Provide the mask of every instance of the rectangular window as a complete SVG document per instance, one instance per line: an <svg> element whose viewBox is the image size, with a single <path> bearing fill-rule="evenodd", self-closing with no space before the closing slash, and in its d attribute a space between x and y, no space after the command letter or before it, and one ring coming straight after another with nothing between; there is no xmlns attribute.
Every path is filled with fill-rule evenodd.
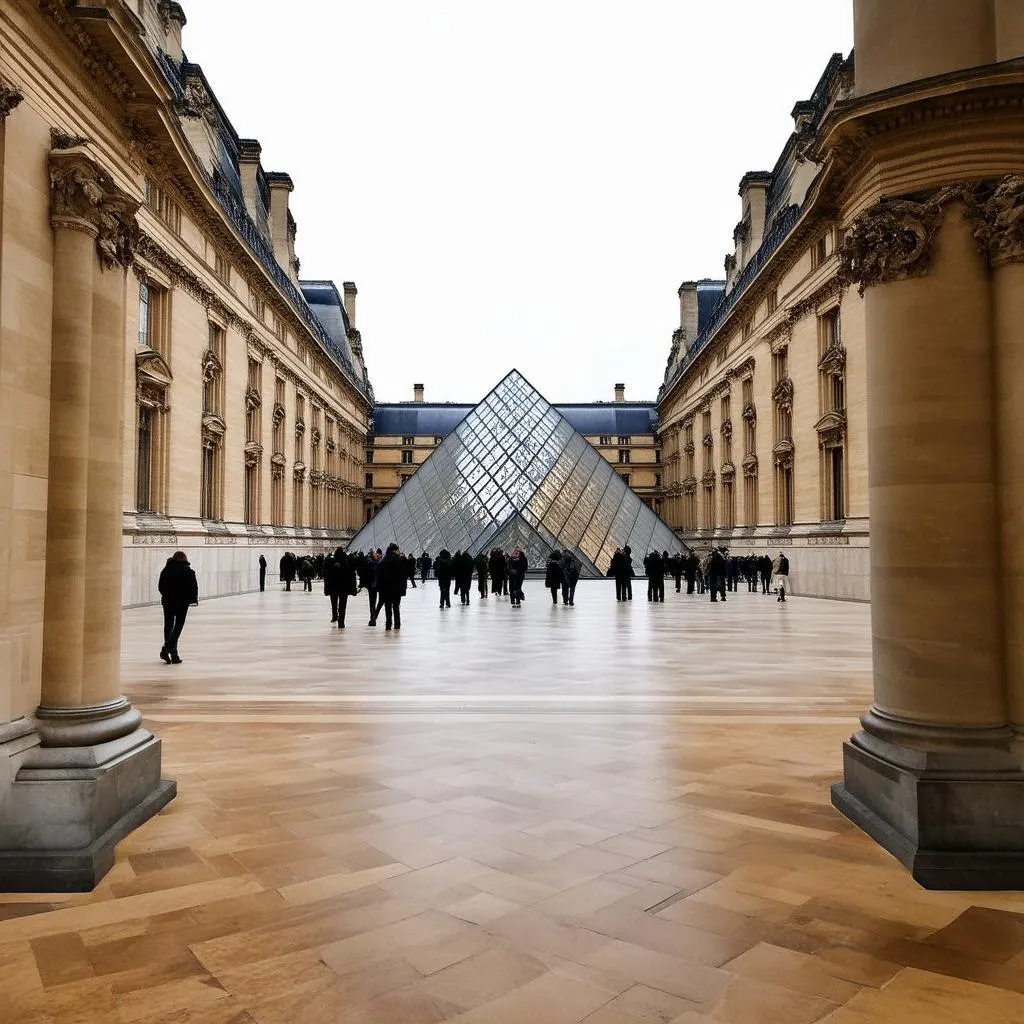
<svg viewBox="0 0 1024 1024"><path fill-rule="evenodd" d="M662 463L662 449L655 449L655 463Z"/></svg>
<svg viewBox="0 0 1024 1024"><path fill-rule="evenodd" d="M404 435L401 442L403 446L410 446L414 445L414 437L410 435Z"/></svg>
<svg viewBox="0 0 1024 1024"><path fill-rule="evenodd" d="M216 520L216 469L217 453L215 447L204 445L202 451L200 501L200 516L206 520Z"/></svg>
<svg viewBox="0 0 1024 1024"><path fill-rule="evenodd" d="M747 340L753 335L753 318L749 318L743 325L742 334L743 340Z"/></svg>
<svg viewBox="0 0 1024 1024"><path fill-rule="evenodd" d="M138 512L147 512L154 511L152 503L153 483L152 477L153 461L153 410L146 406L139 405L138 412L137 456L136 483L136 504Z"/></svg>
<svg viewBox="0 0 1024 1024"><path fill-rule="evenodd" d="M620 435L618 438L618 445L621 446L631 445L631 436L625 435Z"/></svg>
<svg viewBox="0 0 1024 1024"><path fill-rule="evenodd" d="M600 436L599 441L600 445L605 446L609 446L611 443L611 436Z"/></svg>
<svg viewBox="0 0 1024 1024"><path fill-rule="evenodd" d="M285 514L284 505L285 499L284 478L283 467L275 467L272 478L271 499L271 522L273 526L283 526Z"/></svg>
<svg viewBox="0 0 1024 1024"><path fill-rule="evenodd" d="M259 520L259 469L257 465L246 465L244 472L244 521L248 524L256 524Z"/></svg>
<svg viewBox="0 0 1024 1024"><path fill-rule="evenodd" d="M139 306L139 324L138 341L141 346L149 347L149 322L150 288L146 281L140 281Z"/></svg>
<svg viewBox="0 0 1024 1024"><path fill-rule="evenodd" d="M230 266L229 262L223 254L219 250L214 250L214 258L213 262L214 268L214 272L217 278L226 284L230 284Z"/></svg>
<svg viewBox="0 0 1024 1024"><path fill-rule="evenodd" d="M771 315L776 312L778 304L778 293L777 288L769 291L766 302L767 302L767 315Z"/></svg>
<svg viewBox="0 0 1024 1024"><path fill-rule="evenodd" d="M162 188L147 179L146 186L146 204L161 221L175 234L180 234L181 220L181 214L180 207Z"/></svg>
<svg viewBox="0 0 1024 1024"><path fill-rule="evenodd" d="M735 509L734 484L732 479L723 479L722 484L721 507L721 524L724 529L733 529L735 525Z"/></svg>
<svg viewBox="0 0 1024 1024"><path fill-rule="evenodd" d="M365 455L365 460L366 464L373 464L374 458L374 449L367 449Z"/></svg>
<svg viewBox="0 0 1024 1024"><path fill-rule="evenodd" d="M831 520L841 520L845 519L844 482L844 469L843 448L839 446L827 450L830 474L830 490L829 499Z"/></svg>
<svg viewBox="0 0 1024 1024"><path fill-rule="evenodd" d="M374 486L373 477L373 473L365 473L365 489L372 489Z"/></svg>
<svg viewBox="0 0 1024 1024"><path fill-rule="evenodd" d="M823 235L815 243L812 249L811 256L812 269L821 265L826 260L827 254L826 239Z"/></svg>
<svg viewBox="0 0 1024 1024"><path fill-rule="evenodd" d="M261 393L262 364L258 361L250 358L248 362L248 373L246 403L246 441L259 443L261 439L260 405L255 402L255 398Z"/></svg>
<svg viewBox="0 0 1024 1024"><path fill-rule="evenodd" d="M413 451L409 449L403 449L401 453L401 464L413 464Z"/></svg>
<svg viewBox="0 0 1024 1024"><path fill-rule="evenodd" d="M256 287L250 283L249 289L250 295L250 307L257 318L263 323L265 316L265 301L256 289Z"/></svg>
<svg viewBox="0 0 1024 1024"><path fill-rule="evenodd" d="M723 452L722 456L723 462L731 462L732 458L731 413L731 397L727 395L721 399L720 410L721 423L723 427L728 423L730 428L722 430L722 448Z"/></svg>
<svg viewBox="0 0 1024 1024"><path fill-rule="evenodd" d="M630 449L619 449L618 456L618 460L620 464L626 464L630 463Z"/></svg>
<svg viewBox="0 0 1024 1024"><path fill-rule="evenodd" d="M226 333L224 329L211 321L208 325L208 348L213 360L204 372L204 412L223 416L223 392L226 351Z"/></svg>
<svg viewBox="0 0 1024 1024"><path fill-rule="evenodd" d="M655 487L662 487L662 473L655 473Z"/></svg>

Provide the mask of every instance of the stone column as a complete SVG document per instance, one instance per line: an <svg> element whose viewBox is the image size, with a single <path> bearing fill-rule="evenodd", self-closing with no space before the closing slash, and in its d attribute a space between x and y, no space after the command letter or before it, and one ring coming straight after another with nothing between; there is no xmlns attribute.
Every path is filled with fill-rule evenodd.
<svg viewBox="0 0 1024 1024"><path fill-rule="evenodd" d="M962 187L946 187L923 199L882 200L855 221L844 249L845 274L865 292L870 471L872 631L875 703L862 719L863 729L844 747L844 782L833 789L834 804L903 862L923 885L933 888L1017 888L1024 879L1024 775L1009 718L1004 672L1004 619L997 467L998 446L991 280L975 246L963 199L971 194Z"/></svg>
<svg viewBox="0 0 1024 1024"><path fill-rule="evenodd" d="M113 864L115 843L174 798L175 784L161 778L160 742L141 726L141 715L119 694L123 378L125 358L125 267L131 261L137 203L125 195L79 145L50 153L54 255L50 444L42 695L34 720L39 744L25 754L0 813L0 891L78 891L91 889Z"/></svg>

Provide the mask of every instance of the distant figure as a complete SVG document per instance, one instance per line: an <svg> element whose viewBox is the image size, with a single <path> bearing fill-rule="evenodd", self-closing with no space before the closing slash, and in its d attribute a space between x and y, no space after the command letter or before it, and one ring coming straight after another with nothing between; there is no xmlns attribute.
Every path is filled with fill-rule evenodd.
<svg viewBox="0 0 1024 1024"><path fill-rule="evenodd" d="M626 600L626 587L627 565L625 554L621 548L616 548L610 563L608 574L615 579L616 601L620 602Z"/></svg>
<svg viewBox="0 0 1024 1024"><path fill-rule="evenodd" d="M580 564L573 552L567 549L563 551L560 564L562 575L562 591L563 605L573 606L575 590L580 576Z"/></svg>
<svg viewBox="0 0 1024 1024"><path fill-rule="evenodd" d="M474 563L477 575L478 592L481 599L486 599L488 595L488 583L489 563L487 553L481 550L475 558Z"/></svg>
<svg viewBox="0 0 1024 1024"><path fill-rule="evenodd" d="M709 600L713 603L717 602L720 593L722 602L726 602L726 584L727 564L725 556L722 550L714 547L710 553L708 562L707 575L710 585L711 596Z"/></svg>
<svg viewBox="0 0 1024 1024"><path fill-rule="evenodd" d="M261 554L258 561L259 569L259 587L261 593L265 591L266 574L267 572L267 562L265 557Z"/></svg>
<svg viewBox="0 0 1024 1024"><path fill-rule="evenodd" d="M433 562L427 551L423 551L418 561L421 582L426 582L430 574Z"/></svg>
<svg viewBox="0 0 1024 1024"><path fill-rule="evenodd" d="M684 571L687 587L687 594L692 596L695 592L696 580L699 567L699 560L694 552L691 550L684 560Z"/></svg>
<svg viewBox="0 0 1024 1024"><path fill-rule="evenodd" d="M783 604L786 600L786 593L788 586L789 563L787 557L781 552L772 564L772 574L775 579L778 596L777 601Z"/></svg>
<svg viewBox="0 0 1024 1024"><path fill-rule="evenodd" d="M381 607L384 608L386 619L385 631L397 630L401 628L400 602L402 597L406 595L407 563L396 542L388 545L385 556L380 563L378 574L378 605L372 621L375 625Z"/></svg>
<svg viewBox="0 0 1024 1024"><path fill-rule="evenodd" d="M290 592L291 588L291 584L294 580L296 575L296 560L295 555L289 552L285 552L281 557L279 565L280 580L285 583L285 589Z"/></svg>
<svg viewBox="0 0 1024 1024"><path fill-rule="evenodd" d="M761 582L761 593L767 596L770 592L773 562L769 555L765 554L759 558L758 563Z"/></svg>
<svg viewBox="0 0 1024 1024"><path fill-rule="evenodd" d="M178 651L178 642L184 626L189 607L198 604L198 585L196 575L183 551L176 551L168 560L159 576L158 585L164 617L164 642L159 656L166 664L182 664Z"/></svg>
<svg viewBox="0 0 1024 1024"><path fill-rule="evenodd" d="M491 581L491 594L501 596L505 591L507 573L506 568L506 560L503 552L496 548L491 550L489 557L489 569Z"/></svg>
<svg viewBox="0 0 1024 1024"><path fill-rule="evenodd" d="M624 582L625 588L625 595L624 600L632 601L633 597L632 588L632 580L634 572L634 567L632 557L631 547L627 545L623 550L626 573Z"/></svg>
<svg viewBox="0 0 1024 1024"><path fill-rule="evenodd" d="M306 555L298 560L297 571L298 575L303 584L303 592L312 592L312 581L314 574L314 564L313 559Z"/></svg>
<svg viewBox="0 0 1024 1024"><path fill-rule="evenodd" d="M643 563L648 581L647 598L649 602L664 603L664 560L662 554L656 550L652 550L645 558Z"/></svg>
<svg viewBox="0 0 1024 1024"><path fill-rule="evenodd" d="M439 607L442 609L451 607L450 593L452 580L454 572L452 558L447 549L442 549L433 564L434 574L439 585L440 597Z"/></svg>
<svg viewBox="0 0 1024 1024"><path fill-rule="evenodd" d="M375 551L371 550L358 568L359 574L360 586L367 590L370 616L368 625L375 626L376 622L375 612L377 607L378 591L378 576L381 557L381 551L378 547Z"/></svg>
<svg viewBox="0 0 1024 1024"><path fill-rule="evenodd" d="M474 561L468 551L457 551L453 559L453 566L455 577L456 590L463 605L470 605L470 590L474 566Z"/></svg>
<svg viewBox="0 0 1024 1024"><path fill-rule="evenodd" d="M545 569L545 587L550 590L553 604L557 607L559 594L562 585L561 552L555 549L549 554Z"/></svg>
<svg viewBox="0 0 1024 1024"><path fill-rule="evenodd" d="M508 585L510 600L513 607L519 608L525 597L523 589L523 584L528 567L528 558L517 545L509 558L508 567Z"/></svg>
<svg viewBox="0 0 1024 1024"><path fill-rule="evenodd" d="M354 559L339 547L333 556L326 559L324 569L324 592L330 598L332 611L332 623L337 622L339 629L344 629L348 598L358 592Z"/></svg>
<svg viewBox="0 0 1024 1024"><path fill-rule="evenodd" d="M682 576L684 567L684 559L680 553L676 552L671 555L667 560L666 568L675 581L675 593L681 593Z"/></svg>

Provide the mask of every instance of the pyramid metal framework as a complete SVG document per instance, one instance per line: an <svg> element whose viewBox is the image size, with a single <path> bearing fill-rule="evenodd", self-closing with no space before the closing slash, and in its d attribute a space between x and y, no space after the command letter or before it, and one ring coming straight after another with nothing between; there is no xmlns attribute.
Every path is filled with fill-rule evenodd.
<svg viewBox="0 0 1024 1024"><path fill-rule="evenodd" d="M348 549L362 552L395 542L407 553L467 550L473 554L497 547L507 552L518 545L527 555L531 568L543 568L550 550L571 548L580 561L584 577L604 576L616 547L630 546L637 567L648 550L686 551L670 527L638 498L612 467L518 371L513 370L468 414L393 497L353 538Z"/></svg>

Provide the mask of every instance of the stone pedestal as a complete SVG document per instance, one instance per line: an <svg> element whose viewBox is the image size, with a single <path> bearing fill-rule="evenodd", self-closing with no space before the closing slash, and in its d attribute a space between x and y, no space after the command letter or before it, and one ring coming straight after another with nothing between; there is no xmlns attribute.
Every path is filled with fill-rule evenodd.
<svg viewBox="0 0 1024 1024"><path fill-rule="evenodd" d="M113 863L115 844L174 797L175 783L160 778L160 742L141 726L141 716L119 692L122 444L125 266L130 262L137 203L118 190L106 174L80 149L51 153L52 215L55 235L49 475L42 700L35 715L4 727L0 740L15 775L0 811L0 891L76 891L92 889Z"/></svg>

